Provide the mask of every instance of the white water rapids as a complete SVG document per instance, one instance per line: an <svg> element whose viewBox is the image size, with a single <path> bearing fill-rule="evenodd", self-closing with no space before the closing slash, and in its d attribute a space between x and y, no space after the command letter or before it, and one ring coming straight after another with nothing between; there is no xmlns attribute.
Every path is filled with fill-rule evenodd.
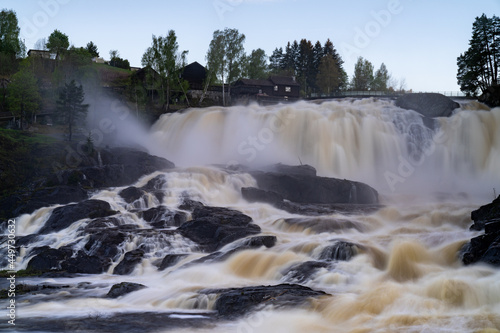
<svg viewBox="0 0 500 333"><path fill-rule="evenodd" d="M330 268L321 268L302 284L333 296L319 298L303 307L276 310L271 306L233 322L215 322L212 327L185 331L255 332L498 332L500 328L500 270L484 265L463 266L458 257L460 247L479 233L470 231L470 212L493 199L493 189L500 193L500 108L489 111L477 110L474 104L456 110L452 117L439 119L436 130L427 129L417 113L396 108L391 101L365 99L298 103L265 107L255 105L224 108L191 109L184 112L162 116L151 130L152 153L165 157L177 165L176 169L145 176L134 186L140 187L156 176L163 174L166 180L163 202L154 197L128 205L117 193L125 187L97 192L92 198L109 202L113 210L120 211L122 223L150 229L146 222L130 211L134 208L146 209L162 204L175 210L185 195L206 205L229 207L250 216L262 229L262 234L277 236L275 247L237 252L222 262L183 266L200 256L194 243L178 236L160 240L137 237L123 244L124 253L150 241L151 249L131 275L122 276L110 274L121 258L115 262L106 274L81 276L77 278L27 278L25 283L90 284L94 287L80 297L64 294L48 297L35 297L19 307L19 319L31 317L80 317L142 311L184 313L186 320L213 310L214 298L196 293L200 289L268 285L290 282L283 273L294 264L318 259L320 251L335 238L362 245L355 257L348 261L338 261ZM313 165L320 175L362 181L378 190L383 208L374 213L363 215L334 214L328 218L350 221L357 227L321 232L286 223L284 219L297 216L261 203L248 203L241 196L241 187L256 186L256 181L247 173L229 173L212 165L231 165L239 163L257 168L274 163ZM86 240L76 230L90 220L84 219L61 231L43 236L33 246L47 245L56 248L72 243L82 247ZM37 233L55 207L48 207L17 218L18 236ZM116 299L101 298L112 285L123 281L141 283L148 287ZM153 263L169 253L187 253L191 254L172 267L160 272ZM24 257L26 250L18 258L18 269L25 268L30 258Z"/></svg>

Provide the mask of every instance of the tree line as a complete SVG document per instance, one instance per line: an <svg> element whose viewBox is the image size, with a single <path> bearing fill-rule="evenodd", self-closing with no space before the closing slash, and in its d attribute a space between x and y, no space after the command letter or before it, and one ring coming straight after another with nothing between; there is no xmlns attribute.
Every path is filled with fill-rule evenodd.
<svg viewBox="0 0 500 333"><path fill-rule="evenodd" d="M210 86L221 85L224 106L231 93L231 83L242 77L253 79L265 79L272 75L294 76L301 87L301 96L306 97L315 94L331 94L338 91L350 89L359 90L390 90L390 76L384 64L375 72L372 64L367 59L359 58L354 70L354 74L350 81L343 66L344 62L329 38L323 45L319 40L315 43L305 39L288 42L285 47L278 47L268 56L262 48L254 49L247 54L244 48L245 36L236 29L215 30L205 56L207 75L203 87L203 93L199 101L200 106ZM64 90L75 91L74 85L81 88L85 82L86 90L90 89L89 85L98 85L98 74L92 66L92 59L100 57L97 46L91 40L84 48L70 45L68 36L56 29L47 37L37 41L35 48L51 55L52 59L32 57L26 58L26 47L20 37L20 30L15 11L3 9L0 14L0 74L2 81L2 96L0 96L0 111L9 111L19 119L20 126L33 121L35 115L42 107L55 109L62 113L64 102ZM180 75L186 64L187 50L180 50L175 31L171 30L164 36L152 36L151 46L146 49L141 60L142 67L153 70L147 72L145 83L133 75L127 83L127 97L136 104L137 110L147 104L147 96L151 97L150 103L157 101L162 112L167 111L171 103L180 100L189 103L187 92L189 85ZM119 68L130 70L129 60L121 58L118 50L110 50L108 65ZM58 118L63 122L78 118L61 113ZM84 112L84 108L73 108L74 112Z"/></svg>

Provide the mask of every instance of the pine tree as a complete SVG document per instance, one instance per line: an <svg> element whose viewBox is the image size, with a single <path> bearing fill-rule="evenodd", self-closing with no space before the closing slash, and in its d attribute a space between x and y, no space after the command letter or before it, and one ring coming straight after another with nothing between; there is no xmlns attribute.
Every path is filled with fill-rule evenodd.
<svg viewBox="0 0 500 333"><path fill-rule="evenodd" d="M496 16L489 18L484 14L480 17L476 17L475 21L473 24L472 38L469 42L469 49L457 58L458 71L457 74L457 79L462 91L469 95L475 96L480 92L484 92L488 87L498 85L499 81L500 53L500 19Z"/></svg>
<svg viewBox="0 0 500 333"><path fill-rule="evenodd" d="M73 79L69 84L67 83L60 92L59 96L59 100L57 102L57 111L60 117L63 124L68 126L69 136L68 138L70 142L72 139L73 127L76 126L77 122L81 120L86 116L88 110L89 104L82 104L85 98L82 85L77 86Z"/></svg>

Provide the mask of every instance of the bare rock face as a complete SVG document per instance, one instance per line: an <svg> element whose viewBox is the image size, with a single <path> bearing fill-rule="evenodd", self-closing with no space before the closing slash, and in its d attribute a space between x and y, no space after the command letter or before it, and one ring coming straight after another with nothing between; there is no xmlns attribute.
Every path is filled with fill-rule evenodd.
<svg viewBox="0 0 500 333"><path fill-rule="evenodd" d="M474 222L470 229L479 231L484 230L484 234L471 239L472 240L462 248L461 257L464 264L472 264L478 262L482 262L496 266L500 266L500 195L492 202L479 208L471 213L471 217Z"/></svg>
<svg viewBox="0 0 500 333"><path fill-rule="evenodd" d="M405 94L399 97L396 101L396 106L406 109L415 111L421 114L425 117L433 118L440 117L447 117L451 116L454 110L460 105L444 95L436 93L412 93L410 94Z"/></svg>

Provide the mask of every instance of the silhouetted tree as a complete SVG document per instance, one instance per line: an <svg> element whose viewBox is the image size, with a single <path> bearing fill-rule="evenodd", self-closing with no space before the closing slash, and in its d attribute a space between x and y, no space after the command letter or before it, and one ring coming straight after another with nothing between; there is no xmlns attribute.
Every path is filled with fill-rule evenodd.
<svg viewBox="0 0 500 333"><path fill-rule="evenodd" d="M498 85L499 79L500 55L500 18L496 16L489 18L484 14L480 17L476 17L472 31L472 37L469 43L469 49L459 56L457 59L458 70L457 75L457 80L461 90L468 95L476 96L479 92L483 92L490 86Z"/></svg>
<svg viewBox="0 0 500 333"><path fill-rule="evenodd" d="M68 126L69 135L68 140L72 141L73 127L86 116L89 105L87 104L83 104L85 97L82 85L77 86L74 79L70 83L66 83L64 87L61 89L57 103L57 112L62 123Z"/></svg>
<svg viewBox="0 0 500 333"><path fill-rule="evenodd" d="M88 52L89 52L91 56L96 58L99 57L99 54L97 46L91 41L86 45L86 48Z"/></svg>

